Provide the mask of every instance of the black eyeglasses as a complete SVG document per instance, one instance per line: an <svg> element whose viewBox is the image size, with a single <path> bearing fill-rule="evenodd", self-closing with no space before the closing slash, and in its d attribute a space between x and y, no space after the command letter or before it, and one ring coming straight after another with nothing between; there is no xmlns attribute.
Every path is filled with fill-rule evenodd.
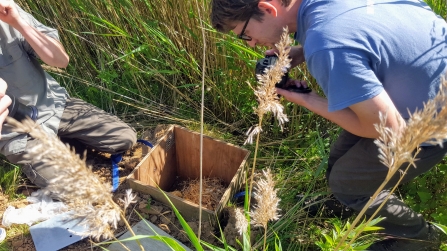
<svg viewBox="0 0 447 251"><path fill-rule="evenodd" d="M251 14L245 23L240 34L237 37L240 39L247 41L251 41L253 39L249 36L244 34L249 21L250 21L252 15Z"/></svg>

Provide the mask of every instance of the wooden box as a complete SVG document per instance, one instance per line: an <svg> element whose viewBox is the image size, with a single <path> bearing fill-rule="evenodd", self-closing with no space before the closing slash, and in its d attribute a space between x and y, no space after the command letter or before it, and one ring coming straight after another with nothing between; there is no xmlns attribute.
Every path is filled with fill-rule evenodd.
<svg viewBox="0 0 447 251"><path fill-rule="evenodd" d="M159 188L161 188L186 220L197 220L199 217L199 205L169 193L178 182L195 179L199 179L200 173L200 134L176 125L170 127L165 134L143 158L131 174L127 177L130 187L137 191L149 194L156 200L170 206L170 204ZM216 209L212 211L202 207L202 220L213 222L220 214L222 210L232 196L241 189L246 173L246 161L250 153L248 150L236 146L204 135L203 138L203 160L202 167L203 178L220 178L227 187Z"/></svg>

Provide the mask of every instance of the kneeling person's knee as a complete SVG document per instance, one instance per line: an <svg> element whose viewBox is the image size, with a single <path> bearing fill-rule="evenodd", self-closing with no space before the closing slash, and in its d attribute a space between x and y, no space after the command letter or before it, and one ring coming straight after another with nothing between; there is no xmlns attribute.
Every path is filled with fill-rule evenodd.
<svg viewBox="0 0 447 251"><path fill-rule="evenodd" d="M129 127L128 129L123 129L122 132L117 141L116 140L113 147L111 147L115 153L123 152L129 150L135 144L137 140L137 136L135 130Z"/></svg>

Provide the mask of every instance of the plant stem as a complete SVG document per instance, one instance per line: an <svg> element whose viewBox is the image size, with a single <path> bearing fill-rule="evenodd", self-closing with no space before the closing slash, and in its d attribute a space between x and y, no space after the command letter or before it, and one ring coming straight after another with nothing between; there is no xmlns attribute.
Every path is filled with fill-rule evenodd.
<svg viewBox="0 0 447 251"><path fill-rule="evenodd" d="M195 1L199 19L200 21L200 26L202 33L202 41L203 45L202 50L202 64L201 99L201 104L200 127L200 178L199 201L199 218L198 231L197 235L199 242L201 238L202 208L203 184L203 142L204 108L204 96L205 88L204 90L206 71L206 50L207 52L206 43L205 30L203 24L201 13L198 1Z"/></svg>
<svg viewBox="0 0 447 251"><path fill-rule="evenodd" d="M267 230L267 223L264 227L264 231L265 229L264 234L264 239L263 250L265 251L266 250L265 247L266 249L266 244Z"/></svg>
<svg viewBox="0 0 447 251"><path fill-rule="evenodd" d="M254 173L256 162L258 147L259 147L260 131L257 135L256 144L255 149L253 162L251 175L250 180L249 192L248 196L248 210L250 207L252 190L253 186ZM259 116L259 121L258 126L261 127L263 118L263 116L261 116L260 118Z"/></svg>
<svg viewBox="0 0 447 251"><path fill-rule="evenodd" d="M121 211L121 215L122 219L124 222L126 226L129 230L133 236L137 236L136 235L133 230L129 223L126 219L124 215L123 211ZM144 248L139 240L137 240L139 239L135 240L138 244L141 250L144 251L145 251Z"/></svg>
<svg viewBox="0 0 447 251"><path fill-rule="evenodd" d="M343 237L337 245L335 249L335 251L337 251L341 244L345 241L346 241L347 237L350 233L353 230L365 213L366 211L379 194L390 180L399 169L394 166L390 168L389 167L389 171L385 179L379 187L375 192L370 198L359 214L357 216L346 233L345 233ZM356 237L357 237L359 233L358 232L350 242L350 245ZM375 215L382 206L382 204L375 212L373 215ZM398 185L403 177L403 175L402 175L398 182L396 186ZM389 196L381 203L385 203ZM406 168L405 173L407 171L410 165ZM415 153L416 155L419 151L419 148ZM348 245L343 250L350 246ZM393 187L393 192L395 188L396 187ZM361 231L363 228L362 226Z"/></svg>
<svg viewBox="0 0 447 251"><path fill-rule="evenodd" d="M130 251L132 251L120 241L114 236L113 235L113 239L119 243L125 250Z"/></svg>
<svg viewBox="0 0 447 251"><path fill-rule="evenodd" d="M350 227L344 235L340 241L337 245L334 250L337 251L340 246L347 238L350 233L354 228L360 220L360 218L364 215L366 211L379 194L388 182L389 180L388 176L382 183L372 196L370 198L366 204L362 209L353 222Z"/></svg>
<svg viewBox="0 0 447 251"><path fill-rule="evenodd" d="M366 225L372 221L379 211L384 205L391 195L395 190L401 182L403 178L407 172L411 165L409 163L404 172L401 176L397 182L391 190L387 196L384 200L375 211L361 228L357 231L356 232L354 237L350 241L348 246L350 246L358 236L363 230L366 226Z"/></svg>

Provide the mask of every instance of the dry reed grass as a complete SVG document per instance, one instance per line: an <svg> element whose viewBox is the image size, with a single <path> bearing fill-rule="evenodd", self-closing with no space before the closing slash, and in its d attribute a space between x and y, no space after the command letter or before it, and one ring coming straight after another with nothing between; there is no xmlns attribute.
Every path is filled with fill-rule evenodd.
<svg viewBox="0 0 447 251"><path fill-rule="evenodd" d="M247 232L249 223L250 224L264 228L264 250L266 250L267 228L269 221L278 220L280 216L278 213L280 209L279 208L279 204L280 200L277 196L277 189L275 189L275 185L276 185L271 172L270 169L265 169L262 173L257 179L254 193L253 194L256 201L256 205L254 205L252 210L251 210L246 217L244 210L240 208L234 208L235 221L236 220L235 226L238 231L240 235ZM249 216L250 222L248 221L247 216Z"/></svg>
<svg viewBox="0 0 447 251"><path fill-rule="evenodd" d="M246 134L248 137L244 144L252 144L255 136L262 132L262 119L266 113L271 112L277 120L282 131L284 123L288 122L288 118L284 111L284 107L280 102L275 87L276 83L280 82L283 75L289 70L291 60L288 55L290 51L290 45L292 41L288 33L288 29L284 28L280 41L275 45L279 52L278 55L278 60L274 66L265 69L264 74L257 76L259 84L256 88L250 87L253 89L259 105L254 109L259 119L259 124L251 127Z"/></svg>
<svg viewBox="0 0 447 251"><path fill-rule="evenodd" d="M261 226L265 229L267 229L267 225L269 221L274 220L279 220L279 213L278 215L279 208L279 204L280 200L277 196L277 189L275 189L275 182L271 173L270 169L266 169L268 170L263 170L263 176L256 182L255 190L253 194L256 201L254 208L250 213L251 223L256 226Z"/></svg>
<svg viewBox="0 0 447 251"><path fill-rule="evenodd" d="M235 208L235 219L236 221L235 226L238 231L239 234L241 235L247 231L248 227L248 221L244 213L244 210L240 208Z"/></svg>
<svg viewBox="0 0 447 251"><path fill-rule="evenodd" d="M217 178L202 178L202 206L210 210L215 210L221 199L226 189L223 185L222 180ZM181 188L180 191L176 190L172 194L198 204L199 204L199 199L198 195L200 190L200 179L195 179L193 180L183 181L180 185Z"/></svg>
<svg viewBox="0 0 447 251"><path fill-rule="evenodd" d="M259 84L256 89L252 88L253 89L258 101L258 107L254 109L259 119L258 124L250 128L247 133L247 139L244 144L248 143L252 144L255 136L256 136L256 143L252 168L249 184L249 194L252 194L254 171L255 169L259 144L260 133L262 132L262 122L265 114L269 112L273 113L279 124L282 131L284 123L288 121L287 115L284 112L284 108L280 102L277 94L275 84L281 81L282 77L289 69L291 60L289 57L290 45L292 41L289 35L288 28L284 28L284 29L279 42L275 45L278 50L278 58L274 66L265 69L264 74L257 76ZM259 213L254 213L254 222L263 225L265 229L264 242L264 250L266 241L267 223L262 218L267 212L262 213L259 211ZM250 195L247 206L250 207L251 197ZM277 210L277 204L272 210ZM261 197L262 193L258 192ZM263 210L260 208L257 210Z"/></svg>
<svg viewBox="0 0 447 251"><path fill-rule="evenodd" d="M257 180L254 193L254 197L256 201L254 208L250 213L251 224L255 226L262 226L264 229L264 250L266 250L267 228L268 222L274 220L278 220L280 215L278 214L279 208L279 204L280 200L277 196L277 189L275 189L275 182L271 173L270 169L266 169L268 170L263 170L263 176Z"/></svg>
<svg viewBox="0 0 447 251"><path fill-rule="evenodd" d="M55 136L50 136L39 126L29 119L20 123L13 119L8 117L6 122L14 127L17 132L28 134L40 143L28 150L27 158L32 159L37 162L42 162L53 169L55 178L49 180L47 187L40 189L39 193L49 195L62 201L73 212L68 220L73 220L86 227L86 231L82 233L76 233L85 236L90 236L97 240L104 238L108 239L114 237L113 230L118 228L118 222L122 219L127 225L131 232L132 231L124 216L124 212L114 201L112 197L112 188L110 184L104 184L97 175L92 172L91 168L87 167L85 163L74 151L70 151L69 147L63 143ZM131 194L131 190L127 190L125 198L121 200L125 207L134 202L135 196Z"/></svg>

